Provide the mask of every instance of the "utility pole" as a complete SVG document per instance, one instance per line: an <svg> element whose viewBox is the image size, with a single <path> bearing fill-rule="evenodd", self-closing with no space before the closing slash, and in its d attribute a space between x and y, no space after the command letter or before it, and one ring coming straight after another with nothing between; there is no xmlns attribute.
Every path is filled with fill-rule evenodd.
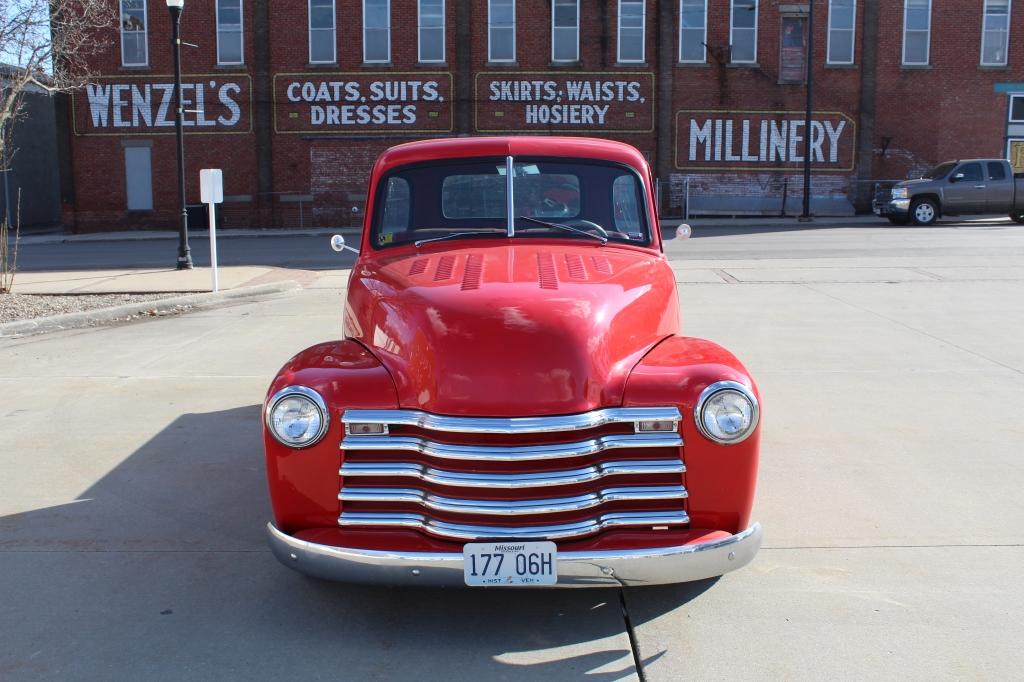
<svg viewBox="0 0 1024 682"><path fill-rule="evenodd" d="M806 89L805 134L805 147L803 171L803 203L800 221L811 221L810 206L812 114L813 76L814 15L814 0L808 0L808 19L806 73Z"/></svg>

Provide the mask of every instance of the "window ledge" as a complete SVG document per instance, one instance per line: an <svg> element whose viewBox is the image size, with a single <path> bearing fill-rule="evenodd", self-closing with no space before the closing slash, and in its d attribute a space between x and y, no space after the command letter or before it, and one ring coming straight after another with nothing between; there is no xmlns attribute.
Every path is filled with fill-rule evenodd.
<svg viewBox="0 0 1024 682"><path fill-rule="evenodd" d="M336 61L334 62L323 62L313 63L311 62L306 64L306 68L309 69L315 70L319 69L323 70L328 69L338 69L338 62Z"/></svg>
<svg viewBox="0 0 1024 682"><path fill-rule="evenodd" d="M152 69L151 65L145 64L147 65L121 65L118 70L125 71L148 71Z"/></svg>
<svg viewBox="0 0 1024 682"><path fill-rule="evenodd" d="M932 69L932 64L901 64L900 67L901 70L928 70Z"/></svg>
<svg viewBox="0 0 1024 682"><path fill-rule="evenodd" d="M447 61L436 61L432 62L417 62L415 66L419 69L440 69L447 68L448 64Z"/></svg>
<svg viewBox="0 0 1024 682"><path fill-rule="evenodd" d="M855 63L850 64L842 63L826 63L825 66L826 69L844 70L855 70L860 67Z"/></svg>
<svg viewBox="0 0 1024 682"><path fill-rule="evenodd" d="M550 61L550 67L554 68L558 68L562 67L567 68L578 68L582 66L582 60L577 60L573 61Z"/></svg>
<svg viewBox="0 0 1024 682"><path fill-rule="evenodd" d="M227 64L216 64L214 67L215 70L222 71L246 71L246 65L243 61L243 63Z"/></svg>
<svg viewBox="0 0 1024 682"><path fill-rule="evenodd" d="M729 68L741 68L760 69L761 67L759 63L755 62L741 62L739 63L731 62L726 65L728 69Z"/></svg>
<svg viewBox="0 0 1024 682"><path fill-rule="evenodd" d="M996 65L998 64L979 64L979 70L990 71L1001 71L1008 70L1008 64Z"/></svg>
<svg viewBox="0 0 1024 682"><path fill-rule="evenodd" d="M645 61L643 62L622 62L616 61L613 66L616 68L649 68L650 65Z"/></svg>
<svg viewBox="0 0 1024 682"><path fill-rule="evenodd" d="M681 68L710 68L711 64L707 61L701 62L681 62L677 61L675 66Z"/></svg>
<svg viewBox="0 0 1024 682"><path fill-rule="evenodd" d="M485 68L518 68L519 62L515 60L511 61L489 61L485 62Z"/></svg>
<svg viewBox="0 0 1024 682"><path fill-rule="evenodd" d="M361 62L360 67L365 69L380 68L393 68L394 65L392 61L385 62Z"/></svg>

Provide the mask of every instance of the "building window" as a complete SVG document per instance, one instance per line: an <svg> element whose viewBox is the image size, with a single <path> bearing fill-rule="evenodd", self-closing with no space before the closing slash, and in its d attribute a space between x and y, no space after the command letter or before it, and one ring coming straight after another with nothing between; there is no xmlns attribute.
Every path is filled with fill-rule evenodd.
<svg viewBox="0 0 1024 682"><path fill-rule="evenodd" d="M1010 96L1009 113L1009 123L1024 123L1024 94L1016 94Z"/></svg>
<svg viewBox="0 0 1024 682"><path fill-rule="evenodd" d="M488 62L514 62L516 58L515 41L515 0L488 0Z"/></svg>
<svg viewBox="0 0 1024 682"><path fill-rule="evenodd" d="M243 43L242 10L241 0L217 0L216 7L217 37L217 59L219 65L243 64Z"/></svg>
<svg viewBox="0 0 1024 682"><path fill-rule="evenodd" d="M363 58L365 63L385 63L390 61L390 0L363 0L363 41Z"/></svg>
<svg viewBox="0 0 1024 682"><path fill-rule="evenodd" d="M645 59L645 0L619 0L618 7L618 48L617 61L621 63L642 63Z"/></svg>
<svg viewBox="0 0 1024 682"><path fill-rule="evenodd" d="M731 4L730 63L757 63L757 54L758 0L732 0Z"/></svg>
<svg viewBox="0 0 1024 682"><path fill-rule="evenodd" d="M147 9L145 0L121 0L121 31L122 65L127 66L148 66L147 31Z"/></svg>
<svg viewBox="0 0 1024 682"><path fill-rule="evenodd" d="M1007 62L1010 9L1010 0L985 0L982 33L981 64L988 66L1005 66Z"/></svg>
<svg viewBox="0 0 1024 682"><path fill-rule="evenodd" d="M579 0L554 0L552 20L552 62L573 62L579 60Z"/></svg>
<svg viewBox="0 0 1024 682"><path fill-rule="evenodd" d="M152 188L151 150L149 146L129 146L124 148L127 209L131 211L147 211L153 209Z"/></svg>
<svg viewBox="0 0 1024 682"><path fill-rule="evenodd" d="M332 63L336 62L335 11L334 0L309 0L309 61L314 64L323 63Z"/></svg>
<svg viewBox="0 0 1024 682"><path fill-rule="evenodd" d="M904 17L903 55L902 63L906 65L925 65L929 64L930 40L931 6L931 0L905 0Z"/></svg>
<svg viewBox="0 0 1024 682"><path fill-rule="evenodd" d="M856 0L830 0L829 6L828 31L827 64L850 65L854 63L854 57L855 49L854 45L856 10Z"/></svg>
<svg viewBox="0 0 1024 682"><path fill-rule="evenodd" d="M706 62L707 20L707 0L680 0L680 50L679 61L685 63L702 63Z"/></svg>
<svg viewBox="0 0 1024 682"><path fill-rule="evenodd" d="M418 0L418 19L419 45L418 62L445 62L445 0Z"/></svg>

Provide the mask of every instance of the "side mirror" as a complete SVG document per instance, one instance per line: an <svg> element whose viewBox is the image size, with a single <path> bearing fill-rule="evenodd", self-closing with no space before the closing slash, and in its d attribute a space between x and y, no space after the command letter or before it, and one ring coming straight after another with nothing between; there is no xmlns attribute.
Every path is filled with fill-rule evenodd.
<svg viewBox="0 0 1024 682"><path fill-rule="evenodd" d="M958 172L951 177L950 182L957 182L964 179L965 175L961 172Z"/></svg>
<svg viewBox="0 0 1024 682"><path fill-rule="evenodd" d="M690 238L692 234L692 230L691 226L685 223L681 223L676 229L675 234L675 238L681 240Z"/></svg>
<svg viewBox="0 0 1024 682"><path fill-rule="evenodd" d="M347 246L344 238L341 234L336 234L331 237L330 244L331 248L336 252L341 252L344 250L348 250L359 255L359 250L352 247Z"/></svg>

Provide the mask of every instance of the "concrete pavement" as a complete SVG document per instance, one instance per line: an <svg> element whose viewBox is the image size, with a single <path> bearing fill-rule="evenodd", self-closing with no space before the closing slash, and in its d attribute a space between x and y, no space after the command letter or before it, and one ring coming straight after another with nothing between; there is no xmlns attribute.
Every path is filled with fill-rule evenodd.
<svg viewBox="0 0 1024 682"><path fill-rule="evenodd" d="M998 226L957 229L840 229L709 235L670 245L687 333L716 340L735 352L758 378L764 399L764 438L756 517L766 526L766 544L751 566L713 582L625 591L626 620L617 590L495 592L371 589L311 581L278 565L265 549L261 526L269 514L259 438L259 405L272 374L297 349L338 335L346 272L325 270L300 294L119 327L0 341L0 585L0 679L190 678L630 679L639 660L647 679L1000 679L1017 677L1023 667L1024 595L1018 576L1024 553L1021 444L1024 440L1024 230Z"/></svg>

